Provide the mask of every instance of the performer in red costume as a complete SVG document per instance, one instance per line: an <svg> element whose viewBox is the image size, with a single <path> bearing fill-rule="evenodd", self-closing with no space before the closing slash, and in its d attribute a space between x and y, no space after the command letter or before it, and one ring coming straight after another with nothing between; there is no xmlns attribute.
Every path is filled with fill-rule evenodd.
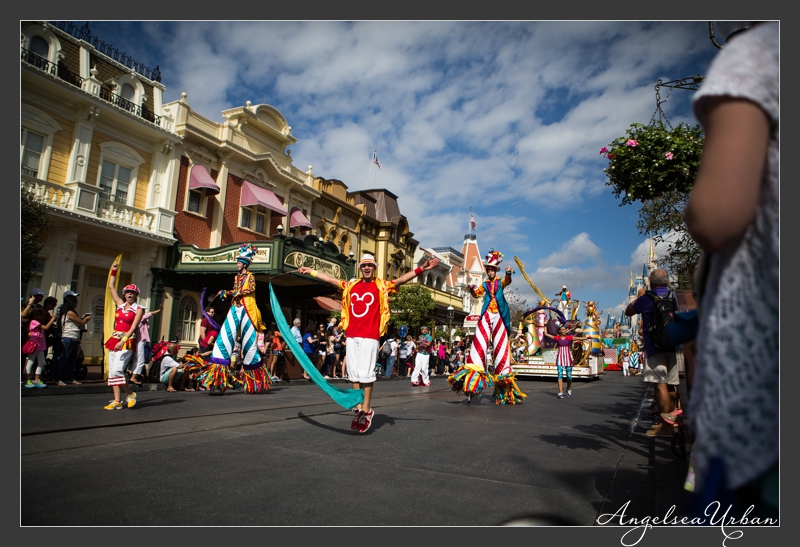
<svg viewBox="0 0 800 547"><path fill-rule="evenodd" d="M120 385L124 388L127 396L126 401L128 409L136 405L136 395L131 389L127 382L125 371L128 361L132 358L136 344L136 334L138 326L144 314L144 308L138 305L137 300L140 291L136 285L130 284L123 288L123 299L118 294L115 287L115 281L119 263L115 262L112 266L109 278L109 292L116 305L114 329L105 346L109 353L108 376L108 385L112 387L114 394L114 400L104 407L108 411L122 408Z"/></svg>

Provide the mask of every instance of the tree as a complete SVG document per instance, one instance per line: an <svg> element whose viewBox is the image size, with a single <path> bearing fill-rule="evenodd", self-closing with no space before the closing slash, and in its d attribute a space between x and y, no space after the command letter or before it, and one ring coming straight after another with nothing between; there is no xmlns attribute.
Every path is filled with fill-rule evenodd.
<svg viewBox="0 0 800 547"><path fill-rule="evenodd" d="M425 323L428 316L433 310L435 306L435 302L429 290L424 286L418 283L411 283L402 285L396 294L390 297L390 306L391 310L390 325L395 328L405 324L411 329L416 329Z"/></svg>
<svg viewBox="0 0 800 547"><path fill-rule="evenodd" d="M515 328L521 322L523 313L527 308L527 303L526 299L519 295L515 289L504 290L505 299L509 307L512 328Z"/></svg>
<svg viewBox="0 0 800 547"><path fill-rule="evenodd" d="M28 283L33 275L38 255L44 245L39 240L39 234L48 230L48 219L47 206L34 198L33 194L23 189L21 193L21 282L23 286Z"/></svg>
<svg viewBox="0 0 800 547"><path fill-rule="evenodd" d="M682 123L674 128L668 128L660 121L647 126L635 122L626 132L626 136L615 139L608 147L604 147L599 151L610 163L604 171L608 178L607 185L612 187L615 197L621 198L621 205L640 204L638 227L639 235L650 235L656 243L667 242L667 253L658 263L677 277L680 288L688 289L701 251L687 231L683 219L683 212L699 167L704 140L704 136L699 125L692 126Z"/></svg>

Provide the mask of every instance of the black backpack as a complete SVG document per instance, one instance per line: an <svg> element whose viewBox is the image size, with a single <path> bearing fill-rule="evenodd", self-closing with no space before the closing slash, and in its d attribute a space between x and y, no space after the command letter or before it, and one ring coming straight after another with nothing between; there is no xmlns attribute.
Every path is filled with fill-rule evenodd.
<svg viewBox="0 0 800 547"><path fill-rule="evenodd" d="M666 297L659 296L654 292L649 290L644 293L653 301L652 315L648 330L649 338L657 349L662 350L669 350L674 349L674 345L670 341L668 334L668 325L673 322L675 309L674 297L671 291Z"/></svg>

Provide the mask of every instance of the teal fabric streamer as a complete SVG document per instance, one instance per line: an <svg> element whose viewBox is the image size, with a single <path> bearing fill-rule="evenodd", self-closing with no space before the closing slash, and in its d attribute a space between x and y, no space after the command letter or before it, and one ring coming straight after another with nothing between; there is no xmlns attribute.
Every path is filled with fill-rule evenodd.
<svg viewBox="0 0 800 547"><path fill-rule="evenodd" d="M319 387L338 404L348 410L354 408L364 400L364 389L342 388L329 384L322 375L311 362L301 347L297 342L283 314L279 303L276 297L271 282L270 284L270 303L275 321L285 342L291 350L296 359L312 380Z"/></svg>

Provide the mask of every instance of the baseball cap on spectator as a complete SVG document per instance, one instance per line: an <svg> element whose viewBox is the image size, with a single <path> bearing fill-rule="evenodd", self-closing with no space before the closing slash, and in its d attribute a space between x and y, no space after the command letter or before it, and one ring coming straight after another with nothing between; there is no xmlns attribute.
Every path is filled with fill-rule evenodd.
<svg viewBox="0 0 800 547"><path fill-rule="evenodd" d="M78 297L79 295L79 293L77 293L71 290L68 290L63 293L63 298L65 298L71 296Z"/></svg>
<svg viewBox="0 0 800 547"><path fill-rule="evenodd" d="M46 294L39 288L35 288L30 291L30 296L43 296Z"/></svg>

